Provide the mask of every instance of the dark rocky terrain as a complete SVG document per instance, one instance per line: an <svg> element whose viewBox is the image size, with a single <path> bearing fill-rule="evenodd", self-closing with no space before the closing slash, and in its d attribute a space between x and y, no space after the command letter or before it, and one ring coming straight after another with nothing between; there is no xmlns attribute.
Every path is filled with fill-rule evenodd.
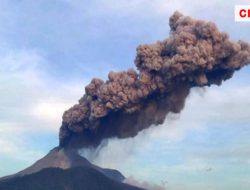
<svg viewBox="0 0 250 190"><path fill-rule="evenodd" d="M142 190L139 188L130 186L130 185L123 183L125 178L118 170L108 169L102 168L92 164L86 159L78 154L77 150L60 148L57 147L50 151L46 156L39 160L31 166L13 175L0 178L0 190Z"/></svg>
<svg viewBox="0 0 250 190"><path fill-rule="evenodd" d="M56 168L67 169L75 167L87 167L92 168L96 170L110 178L117 181L123 181L125 178L119 171L111 169L102 168L98 166L92 164L86 159L78 154L78 151L74 149L66 149L57 147L53 149L46 155L46 156L39 160L29 167L13 175L8 176L1 178L0 177L0 181L6 179L8 179L16 177L20 177L38 172L46 168Z"/></svg>
<svg viewBox="0 0 250 190"><path fill-rule="evenodd" d="M0 181L0 189L3 190L142 190L142 189L128 185L118 181L112 179L106 176L97 170L93 168L84 166L86 167L75 167L67 169L55 168L47 168L35 173L27 175L22 176L14 177Z"/></svg>

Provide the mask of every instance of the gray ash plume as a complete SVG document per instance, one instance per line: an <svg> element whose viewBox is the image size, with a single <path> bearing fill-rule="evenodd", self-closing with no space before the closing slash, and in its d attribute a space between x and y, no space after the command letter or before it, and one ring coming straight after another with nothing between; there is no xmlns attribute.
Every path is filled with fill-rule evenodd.
<svg viewBox="0 0 250 190"><path fill-rule="evenodd" d="M209 86L213 84L219 85L224 81L231 78L234 72L246 65L250 63L250 45L242 41L232 42L227 34L219 31L214 23L197 20L193 19L176 11L170 18L169 23L171 29L169 38L149 45L140 45L137 49L137 54L135 62L138 71L131 69L120 72L110 72L107 81L95 78L91 82L85 89L85 93L78 103L64 113L62 125L60 131L60 146L78 148L92 146L98 146L103 139L115 137L120 138L126 138L137 136L138 132L151 126L163 123L166 116L169 112L179 113L184 108L185 100L189 93L191 87L198 87Z"/></svg>

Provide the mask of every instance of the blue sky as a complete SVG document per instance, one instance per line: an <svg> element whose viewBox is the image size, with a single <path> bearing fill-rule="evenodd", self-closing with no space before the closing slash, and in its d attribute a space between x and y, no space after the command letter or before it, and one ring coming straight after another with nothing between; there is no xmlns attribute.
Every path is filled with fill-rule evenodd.
<svg viewBox="0 0 250 190"><path fill-rule="evenodd" d="M133 63L137 46L142 43L150 43L167 37L169 32L168 21L169 16L176 10L197 18L215 21L220 29L229 33L233 40L243 39L250 42L249 31L249 23L234 23L234 5L246 3L242 0L223 1L207 0L203 1L173 0L95 0L91 1L83 0L1 0L0 5L0 132L0 176L10 174L26 167L41 157L51 149L58 144L58 132L60 125L62 113L79 99L84 92L84 87L95 75L105 79L109 70L121 70L134 67ZM137 138L124 140L111 140L93 161L101 166L118 168L128 176L132 175L142 181L158 183L167 179L169 189L178 190L188 189L223 190L245 190L250 188L250 120L249 101L250 87L250 68L245 68L241 71L237 72L232 80L228 81L221 87L216 87L201 89L194 89L188 97L185 110L179 115L169 115L165 123L161 126L142 132Z"/></svg>

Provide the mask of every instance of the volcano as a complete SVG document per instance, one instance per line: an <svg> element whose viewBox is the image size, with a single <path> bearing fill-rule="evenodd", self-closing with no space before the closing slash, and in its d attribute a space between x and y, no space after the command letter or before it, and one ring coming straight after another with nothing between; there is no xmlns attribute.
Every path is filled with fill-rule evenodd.
<svg viewBox="0 0 250 190"><path fill-rule="evenodd" d="M76 149L72 150L72 149L69 150L57 147L48 153L45 157L38 161L28 168L13 175L0 178L0 189L3 190L58 190L109 190L113 189L120 190L141 190L140 188L134 187L122 182L125 178L119 171L111 169L102 168L92 164L86 159L78 154Z"/></svg>
<svg viewBox="0 0 250 190"><path fill-rule="evenodd" d="M111 179L107 177L93 168L85 167L76 167L64 170L59 168L50 168L44 169L39 172L21 177L17 177L0 183L0 189L3 190L142 190L142 189L118 182Z"/></svg>

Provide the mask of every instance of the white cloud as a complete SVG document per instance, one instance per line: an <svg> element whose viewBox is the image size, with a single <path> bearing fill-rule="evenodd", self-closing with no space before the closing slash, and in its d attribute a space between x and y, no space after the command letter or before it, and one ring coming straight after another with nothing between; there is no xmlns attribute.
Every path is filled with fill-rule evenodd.
<svg viewBox="0 0 250 190"><path fill-rule="evenodd" d="M1 84L0 89L2 93L0 95L0 109L2 113L0 117L2 121L18 121L25 125L26 120L33 120L34 122L27 125L34 125L29 127L34 129L36 118L39 121L47 122L47 126L43 126L46 130L50 129L54 132L60 125L62 113L76 102L79 97L83 94L83 84L78 85L77 83L73 85L69 82L68 83L58 84L58 82L50 76L49 77L43 69L44 65L47 61L45 57L37 51L29 50L20 50L22 51L9 52L0 58L0 82ZM37 130L42 130L41 128L37 128Z"/></svg>
<svg viewBox="0 0 250 190"><path fill-rule="evenodd" d="M27 145L24 138L24 133L29 131L28 130L24 128L22 129L19 123L10 123L12 122L5 123L1 122L0 125L0 135L1 133L0 144L1 148L0 151L0 155L5 157L10 158L21 161L33 161L35 157L36 158L39 158L42 154L43 153L38 150L33 150L27 149Z"/></svg>
<svg viewBox="0 0 250 190"><path fill-rule="evenodd" d="M74 81L74 86L72 81L67 82L63 81L63 84L47 74L46 70L44 70L44 65L47 61L46 56L35 50L20 50L18 51L8 51L0 56L0 110L1 114L0 115L0 157L7 163L8 160L12 160L9 162L24 163L19 168L26 166L39 158L46 153L45 150L37 150L38 145L40 142L33 139L33 134L50 134L57 137L63 112L71 106L76 103L83 93L84 89L82 84L78 81ZM5 167L5 170L1 170L0 175L8 174L9 171Z"/></svg>
<svg viewBox="0 0 250 190"><path fill-rule="evenodd" d="M59 130L59 127L61 123L62 119L63 112L68 109L72 106L72 103L64 103L63 100L54 99L52 98L53 99L49 99L39 100L31 109L31 115L39 121L37 122L46 123L47 123L47 127L45 124L44 128L45 128L48 130L55 130L56 134Z"/></svg>

